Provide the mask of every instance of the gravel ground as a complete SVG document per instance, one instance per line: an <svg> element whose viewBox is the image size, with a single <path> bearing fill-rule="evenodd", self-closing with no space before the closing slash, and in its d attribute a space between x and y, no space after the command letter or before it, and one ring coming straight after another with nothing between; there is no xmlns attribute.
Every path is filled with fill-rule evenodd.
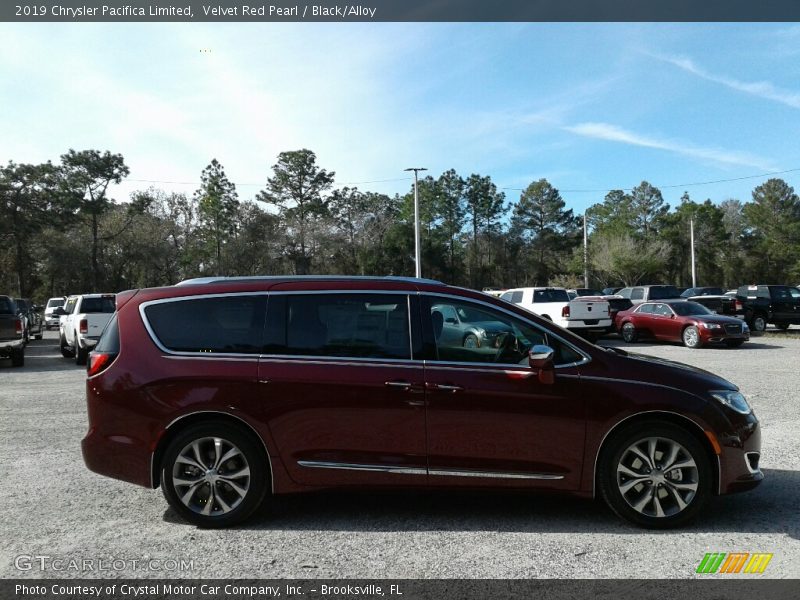
<svg viewBox="0 0 800 600"><path fill-rule="evenodd" d="M624 525L599 502L508 493L463 493L319 494L282 498L242 528L221 531L199 530L178 520L159 493L95 475L84 467L78 446L87 426L83 391L84 371L59 355L54 332L47 332L45 340L30 344L24 369L11 369L9 360L0 360L0 477L3 483L0 562L0 577L167 576L242 578L586 578L598 577L677 578L695 577L694 570L706 552L770 552L775 554L763 577L800 577L800 443L797 436L800 429L800 339L769 332L739 349L688 349L674 345L636 344L637 351L697 365L734 381L748 396L763 424L762 466L767 480L753 492L716 499L692 527L670 532L649 532ZM46 555L53 559L106 561L104 571L75 568L66 562L56 569L18 571L15 557ZM175 571L170 560L192 562L193 570ZM606 340L605 345L621 345L619 340ZM143 562L157 560L146 569Z"/></svg>

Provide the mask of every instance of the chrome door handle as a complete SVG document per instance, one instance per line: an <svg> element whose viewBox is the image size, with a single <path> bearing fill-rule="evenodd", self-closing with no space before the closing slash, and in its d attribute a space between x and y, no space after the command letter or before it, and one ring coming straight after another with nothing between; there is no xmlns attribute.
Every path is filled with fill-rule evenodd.
<svg viewBox="0 0 800 600"><path fill-rule="evenodd" d="M453 393L465 390L463 387L456 385L438 384L434 383L425 384L427 388L433 390Z"/></svg>
<svg viewBox="0 0 800 600"><path fill-rule="evenodd" d="M385 384L387 387L391 387L401 389L407 391L411 389L412 385L410 382L398 381L386 381Z"/></svg>

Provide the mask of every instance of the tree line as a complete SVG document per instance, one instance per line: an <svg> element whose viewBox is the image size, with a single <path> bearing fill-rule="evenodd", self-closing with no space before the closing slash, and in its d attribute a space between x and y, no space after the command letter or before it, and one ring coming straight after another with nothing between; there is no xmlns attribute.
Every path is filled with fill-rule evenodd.
<svg viewBox="0 0 800 600"><path fill-rule="evenodd" d="M335 173L318 166L315 153L306 149L281 153L267 175L264 189L244 201L216 158L202 171L197 189L190 195L151 188L134 192L126 203L113 200L110 190L130 174L122 155L94 150L67 151L57 164L8 164L0 169L0 292L40 299L55 295L170 285L187 278L212 275L331 274L372 275L414 275L413 190L392 196L335 185ZM749 282L800 283L800 198L784 180L773 178L754 188L751 199L695 202L686 192L672 209L657 188L645 181L629 191L615 189L586 210L590 286L664 282L682 286L690 285L689 221L695 226L697 284L730 287ZM583 217L569 209L558 190L545 179L532 182L516 197L508 199L487 174L463 176L453 170L418 180L423 276L473 288L536 285L582 286L583 279Z"/></svg>

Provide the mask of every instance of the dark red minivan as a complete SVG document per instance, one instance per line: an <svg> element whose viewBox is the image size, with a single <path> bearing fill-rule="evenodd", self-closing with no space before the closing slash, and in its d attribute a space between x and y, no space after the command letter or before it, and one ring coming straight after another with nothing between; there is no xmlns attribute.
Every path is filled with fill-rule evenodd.
<svg viewBox="0 0 800 600"><path fill-rule="evenodd" d="M480 293L421 279L328 277L197 278L172 287L127 291L117 295L117 310L88 362L87 397L90 427L82 445L85 462L92 471L148 487L160 486L172 507L189 522L208 527L228 526L249 517L269 495L344 487L510 488L603 497L617 515L645 527L674 527L694 517L711 496L752 489L759 481L760 424L737 386L712 374L684 365L597 347L519 307Z"/></svg>

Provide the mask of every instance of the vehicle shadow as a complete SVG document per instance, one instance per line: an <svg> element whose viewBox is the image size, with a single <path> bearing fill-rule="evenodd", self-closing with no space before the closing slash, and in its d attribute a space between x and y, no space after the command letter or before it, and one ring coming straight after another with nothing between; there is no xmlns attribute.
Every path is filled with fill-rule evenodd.
<svg viewBox="0 0 800 600"><path fill-rule="evenodd" d="M525 492L491 491L434 491L348 492L332 491L274 497L250 520L236 528L246 530L286 530L375 532L482 531L529 533L602 533L637 534L643 530L620 521L601 501ZM765 481L757 488L747 493L713 498L702 514L690 525L674 530L651 532L660 535L684 535L688 533L707 533L742 532L784 534L800 540L800 508L797 504L795 491L800 483L800 471L765 469ZM191 527L170 509L166 509L163 520Z"/></svg>

